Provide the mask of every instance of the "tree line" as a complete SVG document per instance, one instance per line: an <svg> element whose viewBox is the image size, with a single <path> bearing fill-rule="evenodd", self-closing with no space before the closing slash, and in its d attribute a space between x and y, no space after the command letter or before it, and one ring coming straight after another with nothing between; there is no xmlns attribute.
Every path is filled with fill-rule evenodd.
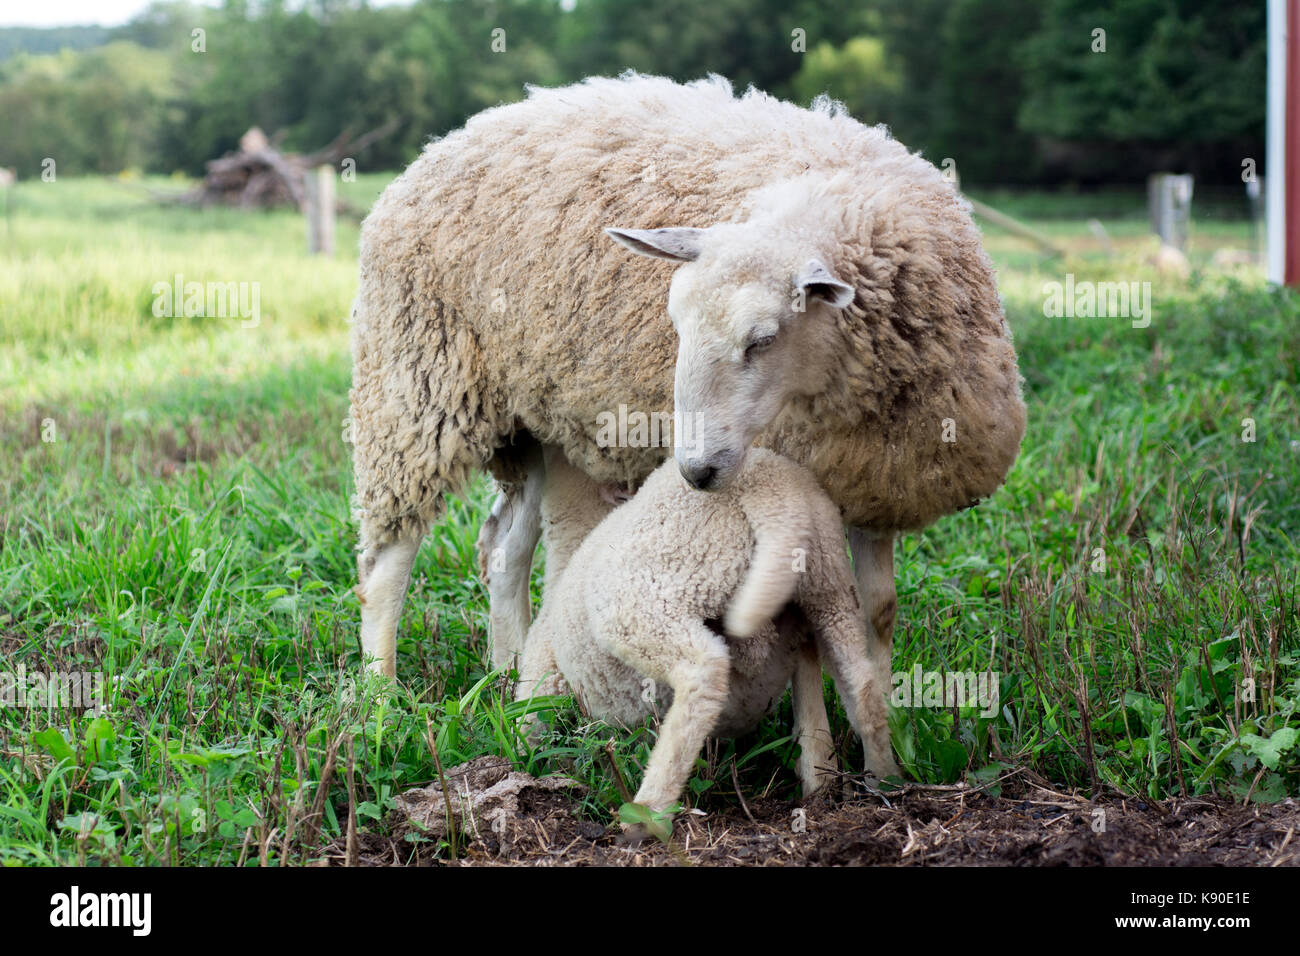
<svg viewBox="0 0 1300 956"><path fill-rule="evenodd" d="M827 91L863 122L888 124L900 140L938 164L949 158L967 184L1138 182L1154 169L1189 171L1216 182L1238 181L1244 159L1262 159L1265 109L1265 11L1259 0L572 0L418 0L408 6L369 7L363 0L309 0L304 7L281 0L226 0L220 9L157 1L132 21L115 29L0 30L0 164L35 176L48 156L62 173L201 172L205 161L233 148L247 127L284 132L286 149L323 146L346 128L358 133L396 119L398 130L357 159L362 168L401 168L431 136L447 133L480 109L523 97L525 84L551 85L632 69L689 80L713 72L803 103Z"/></svg>

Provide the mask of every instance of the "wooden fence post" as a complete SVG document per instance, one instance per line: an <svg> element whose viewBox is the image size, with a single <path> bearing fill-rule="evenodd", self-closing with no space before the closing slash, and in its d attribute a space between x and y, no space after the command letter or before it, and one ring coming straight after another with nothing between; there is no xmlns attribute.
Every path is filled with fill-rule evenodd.
<svg viewBox="0 0 1300 956"><path fill-rule="evenodd" d="M1193 190L1193 177L1189 175L1179 175L1167 173L1155 173L1148 178L1148 194L1152 230L1161 238L1163 244L1181 251L1185 250L1190 224L1190 208Z"/></svg>
<svg viewBox="0 0 1300 956"><path fill-rule="evenodd" d="M308 253L332 255L335 247L335 176L333 166L322 165L307 173L305 180L306 215L308 232Z"/></svg>

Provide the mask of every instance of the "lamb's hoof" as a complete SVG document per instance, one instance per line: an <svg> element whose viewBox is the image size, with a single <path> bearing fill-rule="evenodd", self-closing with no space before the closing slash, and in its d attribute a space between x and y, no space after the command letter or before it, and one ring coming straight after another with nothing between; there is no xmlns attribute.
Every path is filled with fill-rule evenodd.
<svg viewBox="0 0 1300 956"><path fill-rule="evenodd" d="M616 845L624 846L634 850L651 837L649 830L644 824L637 823L635 824L623 824L621 833L616 839Z"/></svg>
<svg viewBox="0 0 1300 956"><path fill-rule="evenodd" d="M395 681L395 660L388 660L377 658L373 658L365 665L367 672L388 681Z"/></svg>
<svg viewBox="0 0 1300 956"><path fill-rule="evenodd" d="M873 772L869 770L864 773L861 779L862 784L871 792L887 792L895 788L886 782L886 778L892 777L896 780L902 777L902 771L895 768L884 772Z"/></svg>
<svg viewBox="0 0 1300 956"><path fill-rule="evenodd" d="M870 784L878 789L889 776L900 780L903 776L903 771L891 760L886 763L867 767L865 775Z"/></svg>

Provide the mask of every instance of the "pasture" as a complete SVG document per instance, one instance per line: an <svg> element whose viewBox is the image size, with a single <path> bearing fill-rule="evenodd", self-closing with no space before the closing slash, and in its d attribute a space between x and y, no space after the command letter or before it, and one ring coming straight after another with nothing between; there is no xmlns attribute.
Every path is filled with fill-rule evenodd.
<svg viewBox="0 0 1300 956"><path fill-rule="evenodd" d="M564 797L565 833L588 842L617 819L623 783L637 780L654 737L653 723L630 734L584 718L567 698L514 704L510 677L488 667L485 594L477 578L474 541L491 492L482 478L424 541L399 635L398 686L385 690L360 676L347 412L350 368L347 316L356 281L357 224L341 221L337 256L309 258L297 214L167 208L142 199L134 183L63 179L16 186L0 243L0 672L102 674L105 710L0 705L0 861L7 863L294 865L365 857L394 862L462 857L467 849L392 824L393 797L475 757L498 756L530 774L569 773L585 786ZM1275 805L1300 791L1300 298L1265 286L1256 269L1215 267L1217 248L1253 249L1253 230L1231 201L1199 201L1186 279L1156 272L1139 193L981 195L1066 246L1065 259L1045 260L1016 236L986 228L1025 381L1029 429L1008 483L986 502L899 541L894 671L993 673L999 704L893 708L894 749L914 784L980 786L994 816L1030 786L1049 787L1076 808L1062 827L1088 840L1091 798L1114 808L1188 798ZM798 800L788 699L754 736L710 745L690 785L692 832L708 832L711 819L772 829ZM1149 326L1126 318L1045 316L1044 284L1149 281ZM156 286L184 282L257 284L258 316L158 314ZM534 748L515 729L524 705L555 711L561 732ZM860 770L861 752L838 704L831 712L842 767ZM808 819L881 805L846 778L845 795ZM344 198L368 206L389 177L366 176L342 185ZM1271 853L1287 829L1256 823L1257 843ZM1114 247L1108 255L1084 220L1102 221ZM677 845L647 858L676 859Z"/></svg>

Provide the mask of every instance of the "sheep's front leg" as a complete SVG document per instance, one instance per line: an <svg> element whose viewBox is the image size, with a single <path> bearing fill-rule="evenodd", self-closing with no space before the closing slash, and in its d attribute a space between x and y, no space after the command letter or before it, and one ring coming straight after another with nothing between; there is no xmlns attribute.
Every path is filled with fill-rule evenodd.
<svg viewBox="0 0 1300 956"><path fill-rule="evenodd" d="M725 641L700 622L663 620L656 622L647 619L645 626L624 632L618 640L600 642L623 662L652 679L666 682L673 690L673 701L662 723L642 782L634 801L659 812L679 800L695 762L726 703L729 691L730 655Z"/></svg>
<svg viewBox="0 0 1300 956"><path fill-rule="evenodd" d="M367 549L358 558L359 583L355 590L361 604L361 640L368 668L390 678L395 676L396 633L410 581L411 570L420 544L420 538L407 538Z"/></svg>
<svg viewBox="0 0 1300 956"><path fill-rule="evenodd" d="M531 618L529 582L533 560L541 530L540 519L545 470L540 451L528 458L525 475L521 482L503 485L477 540L479 567L488 591L489 601L489 632L493 667L511 667L522 654Z"/></svg>
<svg viewBox="0 0 1300 956"><path fill-rule="evenodd" d="M810 641L800 649L792 684L792 698L796 736L800 749L797 771L805 798L817 791L837 768L825 702L821 660L814 643Z"/></svg>

